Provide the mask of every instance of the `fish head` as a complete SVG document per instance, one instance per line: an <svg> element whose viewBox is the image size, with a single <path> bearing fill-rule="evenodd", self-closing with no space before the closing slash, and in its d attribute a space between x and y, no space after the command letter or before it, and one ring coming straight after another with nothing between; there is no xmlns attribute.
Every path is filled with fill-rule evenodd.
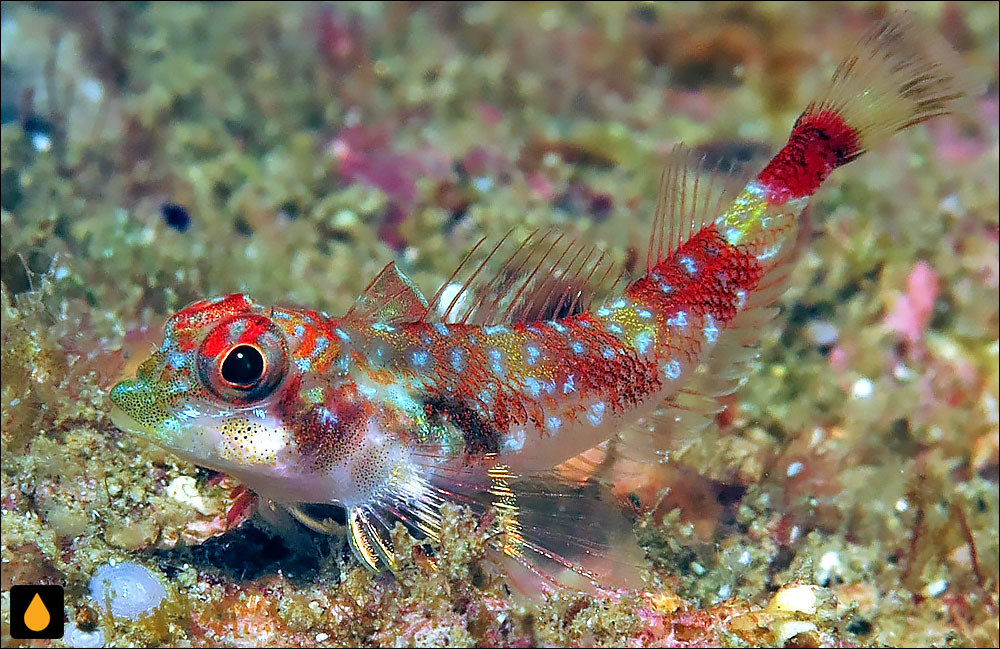
<svg viewBox="0 0 1000 649"><path fill-rule="evenodd" d="M315 333L316 320L294 311L265 308L245 295L235 294L194 303L172 316L165 325L163 344L138 367L135 377L120 382L111 390L112 420L120 428L147 439L199 465L239 475L248 471L279 468L290 447L290 434L281 402L290 384L300 383L306 366L295 361L307 340L313 355L318 351L329 357L337 354L336 341Z"/></svg>

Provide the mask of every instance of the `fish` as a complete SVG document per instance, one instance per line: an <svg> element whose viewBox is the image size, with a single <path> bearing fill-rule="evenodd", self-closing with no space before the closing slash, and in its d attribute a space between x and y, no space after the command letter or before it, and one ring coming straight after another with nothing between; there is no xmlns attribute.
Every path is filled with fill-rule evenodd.
<svg viewBox="0 0 1000 649"><path fill-rule="evenodd" d="M393 530L397 524L431 547L443 538L447 508L467 509L486 527L490 553L514 579L552 587L601 588L617 582L636 561L631 523L609 491L607 466L613 456L651 465L668 460L671 431L708 429L720 409L720 398L733 393L744 380L803 246L807 205L832 173L910 126L959 110L975 94L961 76L958 56L941 37L904 12L874 23L836 70L831 81L797 118L786 143L759 171L751 165L737 174L714 169L691 150L678 146L666 162L646 248L646 264L634 278L613 256L558 229L511 232L494 244L481 239L429 300L394 262L384 267L344 315L258 303L245 293L195 301L166 320L162 345L110 393L113 423L200 466L223 472L316 530L331 531L308 507L328 504L343 508L347 538L359 562L375 571L398 569Z"/></svg>

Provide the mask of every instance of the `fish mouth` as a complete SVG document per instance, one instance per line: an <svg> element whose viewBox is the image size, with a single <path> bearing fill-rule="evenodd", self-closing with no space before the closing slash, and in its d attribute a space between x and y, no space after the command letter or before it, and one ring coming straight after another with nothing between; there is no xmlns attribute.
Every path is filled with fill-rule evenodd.
<svg viewBox="0 0 1000 649"><path fill-rule="evenodd" d="M111 421L121 430L144 437L158 439L162 438L163 423L171 416L161 404L156 391L143 379L130 379L119 382L111 391L110 396L113 406L110 413Z"/></svg>
<svg viewBox="0 0 1000 649"><path fill-rule="evenodd" d="M113 424L119 429L132 434L143 436L148 436L149 432L133 417L127 413L118 405L114 404L111 409L109 415Z"/></svg>

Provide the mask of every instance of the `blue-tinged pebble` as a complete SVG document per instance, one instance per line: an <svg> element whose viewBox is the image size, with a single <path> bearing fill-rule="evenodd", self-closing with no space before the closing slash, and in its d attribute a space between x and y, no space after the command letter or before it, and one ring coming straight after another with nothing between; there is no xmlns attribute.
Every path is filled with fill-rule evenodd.
<svg viewBox="0 0 1000 649"><path fill-rule="evenodd" d="M66 626L64 635L62 639L66 646L76 649L85 649L89 648L98 649L105 647L105 637L103 631L98 628L91 631L86 631L77 627L75 623L71 621Z"/></svg>
<svg viewBox="0 0 1000 649"><path fill-rule="evenodd" d="M128 562L112 565L108 564L100 566L89 582L90 593L99 606L108 609L115 618L133 620L152 614L160 605L166 595L166 590L155 575L146 567Z"/></svg>

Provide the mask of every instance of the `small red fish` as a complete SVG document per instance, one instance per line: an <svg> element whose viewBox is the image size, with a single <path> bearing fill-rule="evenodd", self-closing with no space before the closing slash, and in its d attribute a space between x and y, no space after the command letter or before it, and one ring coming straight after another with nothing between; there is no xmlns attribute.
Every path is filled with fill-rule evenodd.
<svg viewBox="0 0 1000 649"><path fill-rule="evenodd" d="M757 174L736 183L731 176L705 171L697 158L677 150L664 173L643 275L603 301L620 276L606 256L554 230L507 238L492 248L481 243L429 302L394 264L388 264L342 318L307 310L263 306L240 294L196 302L168 319L162 347L112 391L115 423L202 465L233 475L258 495L285 506L306 524L323 527L300 508L306 504L335 504L346 508L351 544L360 560L373 569L397 565L389 531L398 521L431 541L440 538L443 505L466 506L495 524L494 549L512 568L548 582L569 583L574 573L593 585L613 583L613 563L624 560L615 503L602 499L601 471L588 451L602 445L636 461L662 461L669 428L705 426L720 408L714 398L733 392L796 258L803 209L828 175L904 128L949 112L967 93L956 76L957 59L941 39L902 14L874 25L837 70L829 87L798 118L785 147ZM654 432L636 422L656 414L663 425ZM486 270L501 259L499 272Z"/></svg>

